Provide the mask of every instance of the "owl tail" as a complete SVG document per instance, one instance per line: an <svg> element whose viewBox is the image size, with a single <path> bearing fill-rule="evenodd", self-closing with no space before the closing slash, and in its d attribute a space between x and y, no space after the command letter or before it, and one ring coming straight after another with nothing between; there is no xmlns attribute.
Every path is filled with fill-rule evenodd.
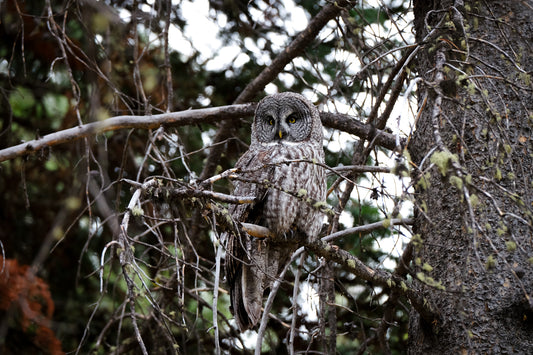
<svg viewBox="0 0 533 355"><path fill-rule="evenodd" d="M231 301L235 318L241 332L255 327L261 318L262 312L263 296L265 289L271 287L272 281L278 270L279 252L267 246L263 246L260 250L255 250L252 260L249 264L241 264L241 275L236 278L242 282L235 282L231 290Z"/></svg>
<svg viewBox="0 0 533 355"><path fill-rule="evenodd" d="M253 271L251 270L256 268L246 265L242 265L240 280L242 282L236 282L233 286L230 293L233 312L238 326L241 332L254 327L259 322L261 315L263 288L263 279Z"/></svg>

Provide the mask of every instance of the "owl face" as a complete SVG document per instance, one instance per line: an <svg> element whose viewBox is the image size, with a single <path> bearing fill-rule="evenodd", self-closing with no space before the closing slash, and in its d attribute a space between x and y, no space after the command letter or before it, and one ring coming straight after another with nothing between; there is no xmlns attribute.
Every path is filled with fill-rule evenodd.
<svg viewBox="0 0 533 355"><path fill-rule="evenodd" d="M290 93L283 93L269 96L262 100L259 104L257 108L253 126L253 136L259 143L265 143L301 142L309 139L313 126L314 106L301 95Z"/></svg>

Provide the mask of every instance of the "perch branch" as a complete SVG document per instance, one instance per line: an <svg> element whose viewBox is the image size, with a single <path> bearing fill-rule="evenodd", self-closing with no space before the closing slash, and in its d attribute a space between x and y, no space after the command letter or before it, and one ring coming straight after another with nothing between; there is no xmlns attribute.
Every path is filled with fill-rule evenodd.
<svg viewBox="0 0 533 355"><path fill-rule="evenodd" d="M242 229L244 231L250 235L251 236L257 238L275 238L275 234L272 233L268 228L254 224L248 223L241 223Z"/></svg>

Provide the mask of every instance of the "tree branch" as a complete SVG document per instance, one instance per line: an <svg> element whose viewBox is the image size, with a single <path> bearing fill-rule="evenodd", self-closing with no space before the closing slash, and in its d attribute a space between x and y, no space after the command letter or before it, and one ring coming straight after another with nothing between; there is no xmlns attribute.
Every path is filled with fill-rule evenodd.
<svg viewBox="0 0 533 355"><path fill-rule="evenodd" d="M306 249L330 261L334 261L356 276L367 281L386 288L390 288L394 293L407 297L415 309L420 313L421 317L430 323L438 318L438 313L434 311L419 292L406 283L403 271L398 274L371 268L347 251L327 242L352 233L367 233L375 229L387 228L391 225L412 224L412 219L391 219L366 225L356 227L327 236L317 241L307 243L293 254L292 258L295 258ZM158 185L157 179L152 179L138 187L128 206L121 227L122 233L119 234L119 242L123 246L121 255L121 265L126 265L132 257L129 253L126 236L129 218L132 210L138 202L142 191L148 191ZM218 200L233 203L249 203L247 196L231 196L210 191L204 191L187 188L179 188L171 190L173 194L185 197L197 197ZM218 219L222 228L239 229L255 237L266 237L277 242L283 242L284 238L278 240L277 236L270 232L268 228L246 223L235 223L223 218ZM209 203L204 206L222 217L227 214L227 210L222 209L214 204Z"/></svg>
<svg viewBox="0 0 533 355"><path fill-rule="evenodd" d="M72 141L86 137L120 129L134 128L141 129L153 129L162 125L177 126L181 126L202 123L211 123L225 119L235 119L244 116L249 116L253 114L256 104L250 102L249 104L233 105L184 111L147 116L136 116L130 115L118 116L97 122L90 123L67 129L49 134L37 139L4 149L0 151L0 162L38 151L41 149Z"/></svg>
<svg viewBox="0 0 533 355"><path fill-rule="evenodd" d="M329 243L329 241L340 237L341 231L313 242L306 243L304 248L316 254L323 257L327 260L336 262L355 276L382 287L389 288L398 294L407 297L410 301L412 305L419 313L423 319L430 323L439 318L439 315L423 297L420 292L411 287L402 276L405 276L404 265L399 266L394 274L384 270L374 269L368 266L347 251ZM272 240L283 242L285 238L279 238L267 228L250 224L241 224L244 231L251 231L254 237L266 237ZM386 228L391 224L383 221L352 228L344 235L357 232L366 233L377 229ZM409 224L413 223L413 219L407 219L403 220L394 220L395 224ZM292 256L293 260L305 249L299 248ZM402 261L407 257L403 256Z"/></svg>
<svg viewBox="0 0 533 355"><path fill-rule="evenodd" d="M410 225L414 223L414 219L410 218L406 218L404 219L388 219L377 222L372 223L358 226L350 228L340 231L336 232L322 238L323 241L327 242L335 240L348 235L357 233L361 233L365 234L377 229L388 228L394 225Z"/></svg>
<svg viewBox="0 0 533 355"><path fill-rule="evenodd" d="M396 275L386 271L369 267L347 251L339 248L322 240L318 240L307 244L306 249L329 260L335 261L345 269L360 278L383 287L387 287L398 292L408 298L412 305L423 318L430 323L439 318L438 314L423 297L420 292L412 288L401 278Z"/></svg>
<svg viewBox="0 0 533 355"><path fill-rule="evenodd" d="M394 150L396 146L395 135L376 128L370 124L366 124L356 119L352 116L337 113L321 112L320 115L323 125L327 127L353 134L361 138L371 141L375 139L375 144L391 150ZM401 142L403 147L404 143L405 142Z"/></svg>
<svg viewBox="0 0 533 355"><path fill-rule="evenodd" d="M217 201L222 202L233 204L246 204L254 202L256 198L253 196L241 196L229 195L222 193L207 190L195 189L190 186L185 187L187 188L179 188L168 191L174 197L185 197L190 198L194 197L205 198L209 198Z"/></svg>
<svg viewBox="0 0 533 355"><path fill-rule="evenodd" d="M45 148L112 131L123 129L154 129L160 126L182 126L203 123L213 123L225 120L233 121L240 118L253 115L257 103L242 104L190 110L147 116L137 116L129 115L112 117L102 121L94 122L52 133L31 141L0 150L0 162L33 153ZM374 128L359 121L354 117L350 115L320 112L321 118L324 126L339 130L365 138L375 136L377 144L388 149L395 149L395 135Z"/></svg>
<svg viewBox="0 0 533 355"><path fill-rule="evenodd" d="M393 69L381 90L367 119L366 126L373 128L369 133L379 129L384 129L389 116L395 104L405 77L405 66L413 57L419 47L413 47L407 51ZM367 160L374 146L379 143L379 137L378 133L360 140L354 146L354 154L352 158L352 164L357 165L364 164ZM349 182L339 198L339 202L335 208L338 216L345 207L355 185ZM391 87L396 80L395 88L389 98L386 108L381 117L377 117L380 107ZM330 231L334 231L338 229L338 217L330 221ZM354 172L347 176L353 181L358 173ZM396 141L389 149L394 150L396 147ZM337 179L334 186L341 182L341 179ZM365 149L365 139L369 142ZM401 146L405 145L402 141Z"/></svg>

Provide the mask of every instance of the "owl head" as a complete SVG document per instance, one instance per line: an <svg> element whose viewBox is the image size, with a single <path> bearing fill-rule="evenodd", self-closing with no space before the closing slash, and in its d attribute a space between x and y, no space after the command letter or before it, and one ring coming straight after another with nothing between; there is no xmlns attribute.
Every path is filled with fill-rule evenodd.
<svg viewBox="0 0 533 355"><path fill-rule="evenodd" d="M259 102L252 127L252 143L275 143L292 142L296 143L310 141L318 144L322 144L323 132L318 110L313 104L300 94L286 92L268 96Z"/></svg>

